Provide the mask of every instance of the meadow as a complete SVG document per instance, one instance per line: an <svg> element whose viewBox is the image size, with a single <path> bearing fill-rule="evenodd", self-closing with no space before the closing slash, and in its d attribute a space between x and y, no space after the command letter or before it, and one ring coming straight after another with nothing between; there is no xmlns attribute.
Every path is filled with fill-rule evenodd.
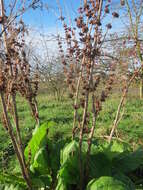
<svg viewBox="0 0 143 190"><path fill-rule="evenodd" d="M40 92L37 98L38 102L38 106L40 118L40 124L46 123L50 123L51 126L49 132L48 137L56 141L63 139L70 138L72 133L73 110L72 101L68 97L68 95L65 95L62 101L58 101L52 96L45 92ZM122 118L119 124L114 138L128 143L135 149L139 146L143 146L143 101L139 99L138 94L136 93L132 93L132 88L127 96L126 103L124 109ZM96 128L94 135L95 138L103 139L107 137L110 133L120 99L120 94L114 91L103 105L103 108L99 115L97 119ZM18 161L16 159L12 144L1 124L0 127L1 134L0 143L0 168L1 172L13 171L12 173L20 172ZM29 106L26 101L18 97L17 100L18 103L21 132L24 145L25 147L32 136L32 132L35 127L35 121L31 115L30 111ZM134 91L136 92L136 88Z"/></svg>

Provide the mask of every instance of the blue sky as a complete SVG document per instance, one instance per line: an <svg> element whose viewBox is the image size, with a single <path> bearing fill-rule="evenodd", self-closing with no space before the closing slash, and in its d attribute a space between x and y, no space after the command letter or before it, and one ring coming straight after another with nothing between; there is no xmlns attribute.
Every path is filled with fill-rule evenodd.
<svg viewBox="0 0 143 190"><path fill-rule="evenodd" d="M56 26L57 24L60 25L60 21L58 19L59 12L58 7L56 4L56 0L43 0L43 3L47 4L49 8L49 9L40 10L40 9L33 10L29 11L25 14L23 18L24 18L25 23L27 23L29 25L37 27L42 26L48 28L52 28ZM76 15L76 12L80 4L80 0L61 0L60 2L60 6L61 6L65 14L66 12L67 16L75 17L73 16Z"/></svg>
<svg viewBox="0 0 143 190"><path fill-rule="evenodd" d="M48 35L54 34L55 35L56 35L58 31L62 36L63 34L63 29L61 25L61 21L59 19L58 21L59 14L59 10L57 5L56 0L43 0L43 3L48 5L49 9L39 10L41 9L31 10L25 13L23 17L24 21L30 28L34 29L31 33L29 38L31 38L34 44L35 41L36 46L38 46L39 36L40 33L44 33ZM70 16L73 21L75 17L78 9L80 5L80 0L59 0L61 8L62 8L64 16L65 14L68 19ZM121 27L122 24L121 23L118 19L118 22L117 19L113 19L112 16L106 16L109 18L105 18L104 28L107 23L111 22L113 26L113 30L112 28L111 32L119 31L119 26ZM48 42L48 47L53 48L51 47L55 47L57 42ZM119 5L120 0L112 0L113 3L114 1L114 6L117 5ZM39 46L41 47L40 43Z"/></svg>
<svg viewBox="0 0 143 190"><path fill-rule="evenodd" d="M51 34L57 34L57 31L63 34L63 31L60 20L58 20L59 14L59 12L58 7L56 1L58 0L42 0L44 4L48 5L48 9L45 9L45 8L42 10L39 9L33 10L32 9L28 11L23 15L23 19L26 25L28 25L28 26L36 31L37 29L37 32L31 32L30 37L34 42L34 38L35 40L36 44L39 37L38 35L43 32L50 35ZM68 19L70 16L72 20L75 18L78 7L79 9L80 4L80 0L59 0L61 8ZM111 34L113 32L118 32L121 30L122 30L123 25L121 19L113 19L111 15L111 13L114 11L111 9L110 17L108 14L107 18L104 19L103 27L104 29L107 23L111 23L113 27L113 29L111 30ZM114 8L119 8L120 0L112 0L112 4L114 4ZM121 16L123 12L120 8L120 10ZM6 3L11 0L6 0L5 3ZM19 3L22 0L18 0ZM116 11L119 12L119 9ZM29 0L26 1L29 2ZM58 31L57 29L58 27Z"/></svg>
<svg viewBox="0 0 143 190"><path fill-rule="evenodd" d="M42 0L43 4L48 4L46 5L50 8L49 9L45 9L41 10L40 9L32 10L27 11L24 15L23 18L26 24L31 26L32 27L41 27L52 28L56 26L57 24L59 27L60 23L60 20L59 22L57 18L59 13L58 7L56 4L56 0ZM80 0L59 0L60 4L61 7L64 13L67 17L71 17L73 19L76 15L77 10L80 5ZM118 1L119 3L119 0L111 0L115 3L113 4L117 4ZM4 2L6 3L10 0L6 1ZM18 0L19 2L21 1L19 0Z"/></svg>
<svg viewBox="0 0 143 190"><path fill-rule="evenodd" d="M23 18L25 23L31 27L40 28L45 28L51 30L54 28L59 27L61 27L60 21L58 20L58 16L59 12L57 4L57 0L40 0L44 3L42 4L48 4L46 5L50 8L49 9L39 10L41 9L31 10L27 11L24 15ZM76 12L79 6L80 6L80 2L83 0L59 0L60 4L61 7L64 13L65 15L66 13L66 17L71 17L72 19L76 16ZM105 18L105 24L109 22L111 22L113 25L114 30L119 29L123 26L122 22L119 18L117 22L116 19L111 19L111 17L107 16L109 17ZM111 5L115 5L113 6L119 8L120 0L111 0ZM5 7L7 7L9 1L15 1L13 0L6 0L5 3ZM32 0L26 0L26 2L30 2ZM123 11L120 8L120 10L121 15ZM20 3L22 1L20 0L16 0ZM141 0L137 0L138 3ZM107 2L107 0L103 1L106 2ZM113 11L112 9L111 12ZM132 0L128 0L130 1ZM119 9L118 10L119 12ZM58 15L55 15L56 14Z"/></svg>
<svg viewBox="0 0 143 190"><path fill-rule="evenodd" d="M39 28L42 30L45 30L50 33L53 32L57 33L57 28L58 26L58 30L62 30L61 24L59 20L58 19L59 12L58 7L56 4L56 0L43 0L43 4L44 3L48 5L49 9L40 10L38 9L29 11L23 16L25 23L29 25L30 27ZM78 7L79 9L80 4L80 0L59 0L60 4L61 7L63 11L67 18L72 18L72 20L74 20ZM107 23L111 22L113 26L111 32L122 30L123 26L121 19L112 19L112 16L106 16L108 17L104 19L104 27ZM119 12L122 14L123 11L120 8L120 11L119 11L120 0L112 0L112 4L110 5L114 5L114 7L118 9L117 12ZM113 11L111 8L111 12Z"/></svg>

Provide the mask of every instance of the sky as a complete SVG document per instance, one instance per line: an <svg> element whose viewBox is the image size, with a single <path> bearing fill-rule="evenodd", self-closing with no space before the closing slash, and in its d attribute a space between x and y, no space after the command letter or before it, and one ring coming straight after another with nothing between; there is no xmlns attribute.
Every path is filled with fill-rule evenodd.
<svg viewBox="0 0 143 190"><path fill-rule="evenodd" d="M41 43L39 39L41 38L40 34L44 34L48 36L53 35L57 35L58 32L62 35L64 35L63 29L61 23L62 22L58 19L60 15L59 10L57 3L57 0L41 0L45 6L48 8L40 9L31 9L26 12L23 16L24 23L25 23L30 30L29 35L27 38L28 44L30 40L37 48L39 45L39 49L41 49ZM77 9L79 8L81 0L59 0L59 3L64 15L67 19L68 23L70 19L73 21L77 14ZM110 31L110 33L117 32L121 31L123 29L123 25L121 17L117 22L117 18L113 19L112 16L107 16L107 18L105 17L103 26L103 30L105 29L106 24L111 23L113 27ZM115 11L117 8L117 12L119 12L122 16L123 12L120 6L120 0L112 0L112 4L110 5L114 6L114 11L111 6L111 12ZM55 46L57 49L57 43L52 41L48 41L48 47L53 51L55 50ZM6 7L9 0L3 2L5 2L5 7ZM22 0L18 0L19 3ZM27 0L28 3L31 0Z"/></svg>
<svg viewBox="0 0 143 190"><path fill-rule="evenodd" d="M57 32L57 27L60 31L62 29L61 24L59 20L58 19L59 15L59 11L57 3L57 1L59 1L59 3L64 15L69 19L70 17L73 21L77 14L77 10L79 7L82 0L40 0L47 8L41 9L43 10L37 9L33 10L33 9L28 10L23 16L23 21L24 19L25 24L31 28L36 28L41 30L45 30L47 33L50 32ZM104 19L106 26L106 23L111 22L113 26L112 30L110 31L120 30L122 30L121 29L123 25L122 19L118 19L118 22L116 22L116 19L111 19L111 17L108 17ZM117 8L117 12L121 12L120 13L121 16L123 12L123 7L121 10L120 1L121 0L111 0L111 12L113 12L113 6L115 11ZM14 2L16 0L4 0L6 10L8 10L8 5L10 1ZM16 1L20 3L23 0L18 0ZM26 0L26 2L30 2L33 0ZM108 0L104 0L104 2L108 2ZM128 0L129 2L130 3L133 0ZM141 0L134 0L138 2Z"/></svg>
<svg viewBox="0 0 143 190"><path fill-rule="evenodd" d="M59 9L57 5L56 4L56 0L43 0L43 4L46 5L47 9L45 8L41 10L40 9L32 10L28 11L24 16L23 18L26 24L27 24L33 27L44 27L48 29L56 28L57 27L61 26L60 23L59 19L58 21L59 15ZM66 14L69 18L69 16L73 18L76 14L76 12L80 4L80 0L60 0L60 5L65 15Z"/></svg>
<svg viewBox="0 0 143 190"><path fill-rule="evenodd" d="M41 10L40 9L32 10L28 11L24 16L23 18L26 24L31 28L31 32L27 39L31 41L34 46L39 47L39 51L41 52L42 47L41 48L41 43L40 39L41 39L40 33L44 34L48 36L55 35L58 33L62 36L64 36L64 32L61 23L62 22L58 19L60 15L59 10L57 3L57 0L43 0L43 4L47 5L47 10L46 8ZM77 11L80 6L80 0L59 0L59 3L62 10L63 14L67 18L67 22L69 22L70 18L74 23L74 19L77 15ZM112 16L108 16L107 20L105 17L105 21L104 28L106 28L106 24L110 22L112 23L113 27L110 32L113 33L111 32L119 31L119 24L121 30L121 25L122 25L121 21L112 18ZM50 50L51 54L58 51L57 42L55 41L49 41L48 40L47 45ZM120 0L112 0L112 4L113 3L115 8L118 7ZM43 48L42 52L44 52ZM111 12L113 11L112 9Z"/></svg>
<svg viewBox="0 0 143 190"><path fill-rule="evenodd" d="M47 31L56 32L57 28L60 29L61 29L61 24L59 20L58 19L60 14L59 13L59 9L57 4L57 0L42 0L43 4L46 5L47 9L45 8L41 10L40 9L30 10L25 13L23 17L24 22L30 27L34 28L43 29ZM68 18L69 21L70 17L73 21L77 13L77 9L79 8L81 0L59 0L59 3L64 15ZM114 4L115 8L117 5L117 8L120 1L121 0L112 0L112 4ZM117 23L113 21L114 29L120 26L115 24ZM109 20L107 20L111 17L108 17L108 19L105 19L105 22L109 22ZM119 25L119 20L118 23ZM112 23L112 20L111 21Z"/></svg>

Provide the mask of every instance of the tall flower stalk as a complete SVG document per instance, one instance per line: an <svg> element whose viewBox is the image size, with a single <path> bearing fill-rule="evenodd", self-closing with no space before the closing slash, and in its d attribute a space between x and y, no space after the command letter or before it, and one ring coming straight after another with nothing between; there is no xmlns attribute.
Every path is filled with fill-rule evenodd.
<svg viewBox="0 0 143 190"><path fill-rule="evenodd" d="M88 145L87 153L87 157L86 161L88 162L88 158L90 154L93 136L95 131L96 121L98 115L102 108L102 104L106 99L109 95L113 84L115 80L115 75L113 71L115 71L115 64L111 62L107 80L105 85L100 95L97 92L98 87L103 76L99 73L97 74L98 67L101 63L103 58L102 56L104 49L102 48L108 31L113 27L110 23L106 25L107 30L104 35L102 31L103 19L110 11L110 3L105 4L102 0L91 0L89 1L84 1L83 5L78 9L78 15L75 19L75 25L72 27L67 25L64 17L60 8L60 18L62 22L65 33L66 44L66 48L63 48L62 43L60 36L58 36L58 41L59 49L61 56L64 71L70 91L70 96L73 101L74 114L73 121L73 131L72 139L78 136L79 140L79 153L80 157L79 161L80 171L80 188L83 189L84 187L83 181L85 176L84 175L88 170L88 165L87 163L87 168L83 168L82 151L82 145L84 137L87 139ZM112 16L118 19L119 14L113 11ZM92 124L90 127L90 120Z"/></svg>
<svg viewBox="0 0 143 190"><path fill-rule="evenodd" d="M29 170L25 160L24 154L24 150L23 145L19 123L19 118L16 97L17 94L20 94L27 99L31 107L34 116L38 124L39 124L37 104L36 98L38 87L38 83L37 79L33 82L30 75L30 66L26 58L26 54L24 48L25 43L24 40L24 34L26 30L23 21L21 20L17 27L14 22L8 25L8 21L5 15L4 3L3 0L0 0L1 16L2 20L1 24L1 28L3 32L2 35L2 40L1 47L3 50L3 57L5 58L0 60L0 96L2 105L3 113L2 122L4 127L12 142L17 158L19 162L22 174L29 189L32 189L32 183L29 174ZM12 121L13 118L14 124Z"/></svg>

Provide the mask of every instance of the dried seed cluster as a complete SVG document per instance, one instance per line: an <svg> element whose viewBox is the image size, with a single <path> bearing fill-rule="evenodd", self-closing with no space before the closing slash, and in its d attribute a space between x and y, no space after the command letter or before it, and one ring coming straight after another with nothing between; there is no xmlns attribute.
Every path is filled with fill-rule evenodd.
<svg viewBox="0 0 143 190"><path fill-rule="evenodd" d="M38 114L36 108L35 109L37 90L38 92L38 76L33 77L31 76L30 65L27 60L26 56L25 47L24 35L25 31L25 27L22 21L21 21L19 26L18 27L14 26L9 26L8 29L6 45L6 50L3 56L4 57L0 62L0 91L2 91L6 99L8 106L10 110L10 98L13 94L14 96L18 93L20 93L23 97L27 99L31 107L33 115L38 119Z"/></svg>
<svg viewBox="0 0 143 190"><path fill-rule="evenodd" d="M61 19L65 33L66 48L63 48L62 38L58 35L58 40L59 52L60 52L67 83L69 87L70 91L69 97L74 100L73 107L75 111L74 117L77 122L77 126L73 126L73 132L74 134L79 125L83 134L92 131L89 129L88 131L87 128L88 128L91 116L90 112L93 112L94 109L91 111L87 108L90 101L90 97L93 96L93 106L95 107L95 114L99 113L102 104L108 96L112 88L112 85L114 81L114 75L109 73L108 79L105 85L105 89L101 93L100 97L95 96L95 92L96 92L100 83L100 79L103 77L99 74L95 74L99 63L101 58L101 50L104 39L102 35L102 30L101 25L102 27L101 13L102 9L101 7L100 1L96 0L90 0L78 9L78 15L75 19L75 27L67 26L65 19L61 14ZM110 14L110 2L109 0L107 5L106 3L104 10L104 14ZM83 115L80 119L78 113L79 108L83 110ZM112 16L118 18L119 14L113 11ZM112 29L112 25L110 23L105 26L109 29ZM112 71L113 69L111 66L110 70Z"/></svg>

